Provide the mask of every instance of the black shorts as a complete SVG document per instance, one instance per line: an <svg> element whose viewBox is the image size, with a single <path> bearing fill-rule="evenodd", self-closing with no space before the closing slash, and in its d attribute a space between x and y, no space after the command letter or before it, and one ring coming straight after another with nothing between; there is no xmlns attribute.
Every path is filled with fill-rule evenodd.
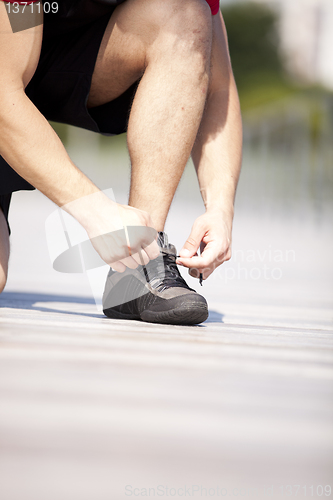
<svg viewBox="0 0 333 500"><path fill-rule="evenodd" d="M62 0L58 14L44 15L44 21L43 40L41 54L37 69L32 79L26 89L26 94L46 118L53 121L72 125L107 135L121 134L127 130L128 117L136 89L137 83L133 85L123 94L118 98L104 105L88 109L87 104L93 71L102 39L110 18L116 6L105 3L98 3L92 0ZM0 196L24 189L34 189L7 164L0 155Z"/></svg>

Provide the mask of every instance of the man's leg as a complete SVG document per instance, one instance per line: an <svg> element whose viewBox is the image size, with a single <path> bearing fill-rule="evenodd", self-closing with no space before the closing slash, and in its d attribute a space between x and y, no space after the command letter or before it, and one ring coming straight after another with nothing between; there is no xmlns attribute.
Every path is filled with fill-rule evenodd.
<svg viewBox="0 0 333 500"><path fill-rule="evenodd" d="M7 223L1 208L0 209L0 293L2 292L6 284L8 270L9 250L9 233Z"/></svg>
<svg viewBox="0 0 333 500"><path fill-rule="evenodd" d="M92 107L109 101L119 96L133 83L141 77L131 111L128 128L128 144L132 165L131 186L129 204L150 213L156 230L162 231L175 192L194 143L204 109L209 82L209 72L212 35L212 25L210 9L204 0L129 0L117 8L110 22L104 38L94 72L88 105Z"/></svg>

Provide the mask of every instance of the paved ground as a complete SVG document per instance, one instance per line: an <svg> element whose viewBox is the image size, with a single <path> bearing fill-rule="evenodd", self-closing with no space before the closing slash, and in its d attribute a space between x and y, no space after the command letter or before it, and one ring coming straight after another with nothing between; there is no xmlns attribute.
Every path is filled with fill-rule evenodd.
<svg viewBox="0 0 333 500"><path fill-rule="evenodd" d="M300 497L329 497L333 466L333 371L331 235L323 228L317 231L291 222L264 222L250 214L240 214L235 222L234 249L235 259L202 288L210 304L210 317L205 324L195 327L179 327L109 320L100 313L86 276L57 274L51 269L43 233L44 219L54 208L38 194L22 193L17 196L12 213L12 246L11 273L7 288L0 298L0 369L1 425L0 500L106 500L147 497L200 498L211 497L283 498L291 493ZM168 225L178 249L196 213L177 204ZM178 215L181 211L185 223L179 228Z"/></svg>

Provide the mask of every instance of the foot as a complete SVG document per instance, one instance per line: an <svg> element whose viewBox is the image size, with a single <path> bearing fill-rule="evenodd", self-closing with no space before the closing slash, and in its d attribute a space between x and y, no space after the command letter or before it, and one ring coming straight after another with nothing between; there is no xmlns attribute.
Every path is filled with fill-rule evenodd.
<svg viewBox="0 0 333 500"><path fill-rule="evenodd" d="M183 325L191 325L198 324L206 320L208 316L208 308L206 300L200 295L190 288L180 274L176 262L176 248L168 242L167 235L163 232L159 232L158 242L162 256L150 261L146 266L140 266L134 270L127 268L125 272L119 273L110 269L106 283L103 298L103 311L106 316L116 319L132 319L150 322Z"/></svg>

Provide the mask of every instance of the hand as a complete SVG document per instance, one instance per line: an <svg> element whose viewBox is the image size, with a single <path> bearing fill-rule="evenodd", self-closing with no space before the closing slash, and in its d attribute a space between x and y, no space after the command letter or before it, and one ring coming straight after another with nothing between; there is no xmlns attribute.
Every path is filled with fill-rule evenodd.
<svg viewBox="0 0 333 500"><path fill-rule="evenodd" d="M220 265L231 258L231 242L232 220L232 215L226 214L223 210L213 209L208 211L195 220L191 233L179 254L180 258L177 259L177 263L189 268L189 275L199 278L201 272L203 276L203 279L207 279L210 274ZM199 246L202 254L198 256Z"/></svg>
<svg viewBox="0 0 333 500"><path fill-rule="evenodd" d="M160 253L160 250L157 244L156 239L157 234L153 227L150 215L146 212L129 206L118 204L117 208L127 235L127 239L130 245L129 249L129 256L124 258L119 261L112 263L112 266L116 271L121 272L125 271L126 266L133 269L142 264L146 265L149 261L158 257Z"/></svg>
<svg viewBox="0 0 333 500"><path fill-rule="evenodd" d="M140 264L146 264L152 259L157 258L160 253L156 240L156 232L152 225L151 217L148 213L132 207L117 204L101 192L97 192L69 203L63 208L76 218L86 230L93 247L104 261L117 272L124 272L127 267L134 269Z"/></svg>

